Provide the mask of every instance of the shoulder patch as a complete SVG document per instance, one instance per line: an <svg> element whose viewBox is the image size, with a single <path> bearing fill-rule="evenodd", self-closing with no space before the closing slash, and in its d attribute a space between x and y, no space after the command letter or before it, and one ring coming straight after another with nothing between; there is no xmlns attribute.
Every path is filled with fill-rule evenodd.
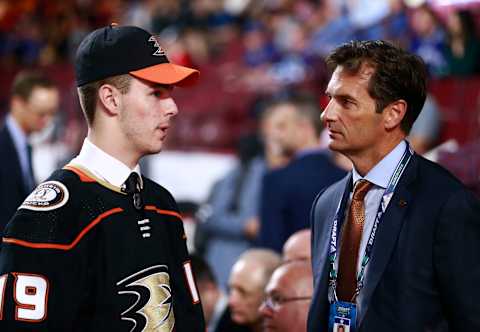
<svg viewBox="0 0 480 332"><path fill-rule="evenodd" d="M47 211L56 209L61 207L66 204L69 198L69 194L68 190L65 185L60 182L56 181L49 181L42 183L29 195L18 209L26 209L38 211Z"/></svg>

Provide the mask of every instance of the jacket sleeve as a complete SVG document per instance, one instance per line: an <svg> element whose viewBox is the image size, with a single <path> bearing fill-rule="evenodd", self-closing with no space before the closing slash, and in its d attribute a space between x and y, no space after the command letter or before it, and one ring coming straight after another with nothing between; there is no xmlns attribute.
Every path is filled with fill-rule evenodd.
<svg viewBox="0 0 480 332"><path fill-rule="evenodd" d="M434 248L434 263L438 274L439 288L450 329L454 331L468 330L473 331L480 331L480 307L477 302L480 297L480 289L478 285L480 278L480 201L470 192L462 189L452 194L443 207L440 219L437 227Z"/></svg>
<svg viewBox="0 0 480 332"><path fill-rule="evenodd" d="M287 238L287 228L286 230L287 221L285 217L284 209L286 205L285 201L286 197L284 187L283 176L282 170L276 170L268 173L264 176L260 200L260 230L258 240L258 246L269 248L278 252L282 252L283 245Z"/></svg>

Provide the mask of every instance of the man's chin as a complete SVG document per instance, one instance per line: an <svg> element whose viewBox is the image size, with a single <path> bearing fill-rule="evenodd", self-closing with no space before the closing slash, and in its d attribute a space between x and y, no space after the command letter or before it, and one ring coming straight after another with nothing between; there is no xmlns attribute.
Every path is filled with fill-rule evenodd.
<svg viewBox="0 0 480 332"><path fill-rule="evenodd" d="M337 142L332 140L328 145L328 148L333 151L337 152L341 152L344 150L340 147L342 146Z"/></svg>
<svg viewBox="0 0 480 332"><path fill-rule="evenodd" d="M239 314L231 313L231 318L234 323L241 325L245 325L246 323L246 322L243 316Z"/></svg>

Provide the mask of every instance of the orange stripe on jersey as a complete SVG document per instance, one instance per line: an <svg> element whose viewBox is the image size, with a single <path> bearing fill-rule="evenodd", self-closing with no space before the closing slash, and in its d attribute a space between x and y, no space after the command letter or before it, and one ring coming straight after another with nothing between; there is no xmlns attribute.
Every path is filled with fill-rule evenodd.
<svg viewBox="0 0 480 332"><path fill-rule="evenodd" d="M64 165L64 169L67 169L77 174L82 182L95 182L97 181L93 178L89 176L77 168L74 167L70 165L66 165L65 167Z"/></svg>
<svg viewBox="0 0 480 332"><path fill-rule="evenodd" d="M62 244L40 243L30 242L18 239L13 238L9 238L3 237L3 243L9 243L31 248L38 249L47 249L70 250L76 246L85 235L87 233L95 226L104 219L108 217L113 214L118 213L124 210L121 208L115 208L105 212L101 214L85 227L75 239L72 243L68 244Z"/></svg>
<svg viewBox="0 0 480 332"><path fill-rule="evenodd" d="M162 214L174 216L182 220L182 219L181 215L177 212L169 210L166 210L160 209L155 206L151 205L147 205L146 207L145 205L145 210L155 211L156 212L160 214Z"/></svg>

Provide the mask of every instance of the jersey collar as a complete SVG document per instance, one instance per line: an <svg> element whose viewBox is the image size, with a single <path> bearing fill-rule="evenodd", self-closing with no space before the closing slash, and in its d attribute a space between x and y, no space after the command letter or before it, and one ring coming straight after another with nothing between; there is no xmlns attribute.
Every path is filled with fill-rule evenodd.
<svg viewBox="0 0 480 332"><path fill-rule="evenodd" d="M143 189L143 181L141 175L140 168L138 164L132 169L131 169L123 163L98 147L87 138L85 138L82 148L78 156L73 159L70 163L71 164L80 166L86 169L97 177L114 186L120 188L126 180L131 172L136 172L140 176L141 186Z"/></svg>

